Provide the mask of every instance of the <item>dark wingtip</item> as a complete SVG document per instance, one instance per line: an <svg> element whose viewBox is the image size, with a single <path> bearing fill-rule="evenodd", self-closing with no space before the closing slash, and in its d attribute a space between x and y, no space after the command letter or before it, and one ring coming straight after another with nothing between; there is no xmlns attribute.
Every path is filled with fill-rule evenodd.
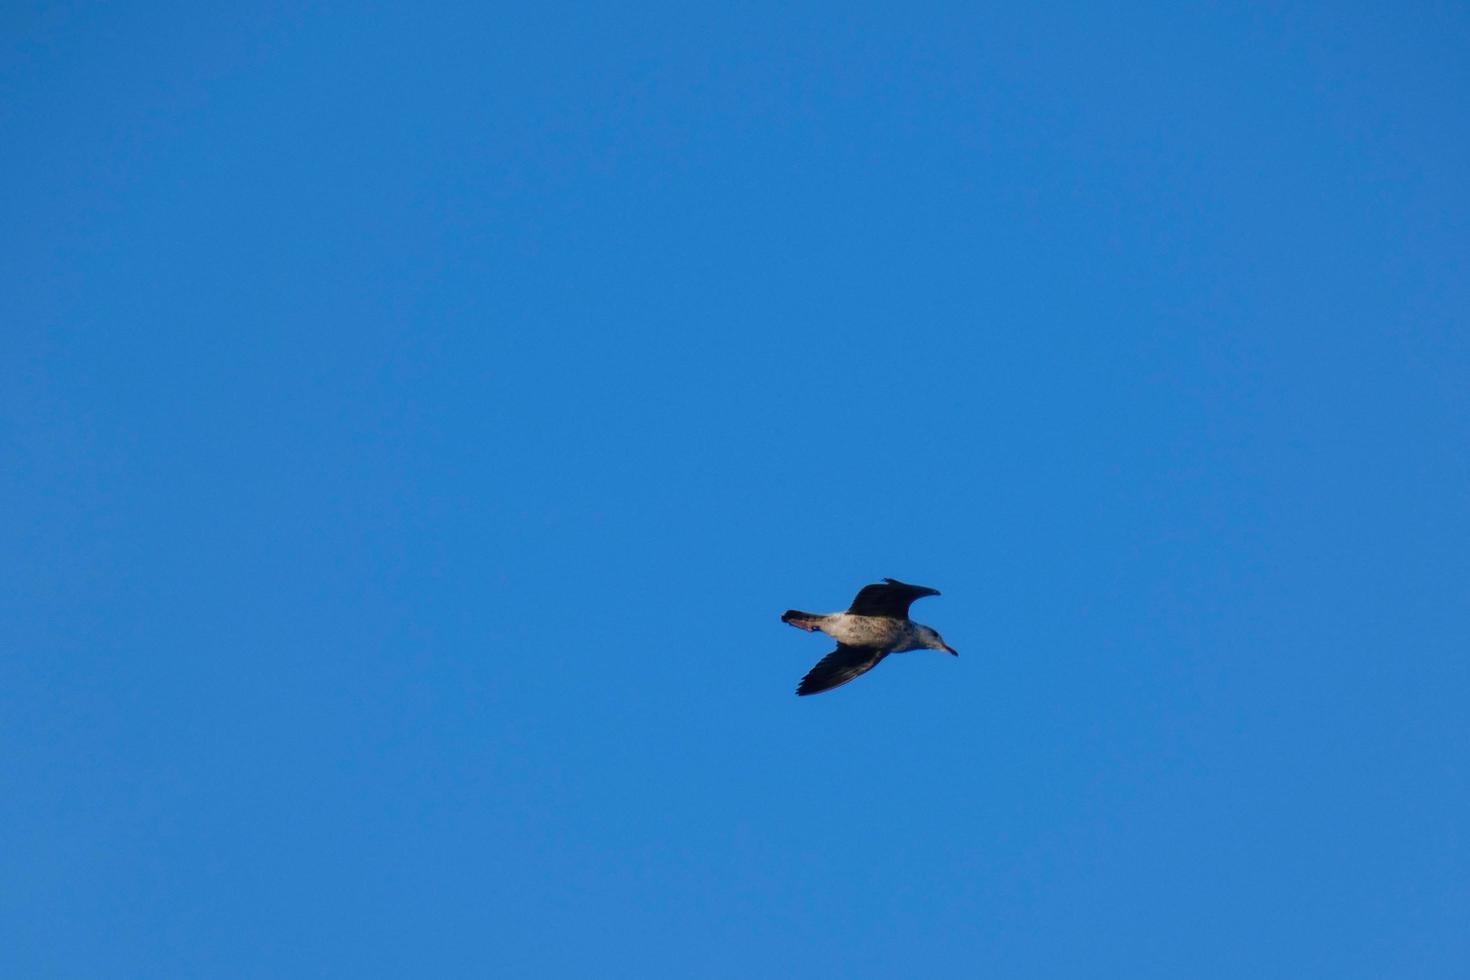
<svg viewBox="0 0 1470 980"><path fill-rule="evenodd" d="M916 585L908 583L889 577L885 577L884 582L888 584L918 590L927 596L936 596L941 594L939 590L929 587Z"/></svg>
<svg viewBox="0 0 1470 980"><path fill-rule="evenodd" d="M814 666L813 670L801 678L796 689L797 696L809 696L829 690L838 685L831 684L831 677L819 677L813 676L818 668Z"/></svg>

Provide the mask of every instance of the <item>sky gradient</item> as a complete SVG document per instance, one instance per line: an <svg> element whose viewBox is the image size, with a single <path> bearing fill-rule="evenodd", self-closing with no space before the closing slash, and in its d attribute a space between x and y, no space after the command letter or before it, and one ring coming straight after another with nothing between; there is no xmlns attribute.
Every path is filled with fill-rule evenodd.
<svg viewBox="0 0 1470 980"><path fill-rule="evenodd" d="M1287 11L1172 4L660 5L22 5L0 16L0 426L0 840L0 976L33 977L1461 977L1470 961L1470 194L1470 15L1463 4L1304 4ZM831 645L779 622L783 609L833 610L884 575L941 589L913 609L962 654L907 653L837 691L797 700L794 683Z"/></svg>

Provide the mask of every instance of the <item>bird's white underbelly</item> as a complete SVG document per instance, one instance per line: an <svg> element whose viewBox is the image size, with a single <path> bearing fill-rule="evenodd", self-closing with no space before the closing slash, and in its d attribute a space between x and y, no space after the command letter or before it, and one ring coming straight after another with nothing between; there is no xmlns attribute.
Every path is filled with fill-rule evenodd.
<svg viewBox="0 0 1470 980"><path fill-rule="evenodd" d="M841 643L856 646L865 646L888 650L904 648L907 637L906 623L887 617L860 616L841 612L830 617L820 625L821 630Z"/></svg>

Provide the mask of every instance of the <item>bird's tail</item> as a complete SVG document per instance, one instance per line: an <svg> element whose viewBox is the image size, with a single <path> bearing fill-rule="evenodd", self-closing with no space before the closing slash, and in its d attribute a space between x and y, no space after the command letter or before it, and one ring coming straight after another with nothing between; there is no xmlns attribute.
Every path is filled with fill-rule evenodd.
<svg viewBox="0 0 1470 980"><path fill-rule="evenodd" d="M824 615L808 613L795 610L789 610L782 614L782 621L801 629L808 631L815 631L826 618Z"/></svg>

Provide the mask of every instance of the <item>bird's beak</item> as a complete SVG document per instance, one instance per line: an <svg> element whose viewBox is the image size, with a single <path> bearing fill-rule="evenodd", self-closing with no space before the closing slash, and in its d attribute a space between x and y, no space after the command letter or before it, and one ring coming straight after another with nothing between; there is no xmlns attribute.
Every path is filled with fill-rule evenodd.
<svg viewBox="0 0 1470 980"><path fill-rule="evenodd" d="M945 644L943 647L944 650L953 656L958 656L958 652L952 648Z"/></svg>

